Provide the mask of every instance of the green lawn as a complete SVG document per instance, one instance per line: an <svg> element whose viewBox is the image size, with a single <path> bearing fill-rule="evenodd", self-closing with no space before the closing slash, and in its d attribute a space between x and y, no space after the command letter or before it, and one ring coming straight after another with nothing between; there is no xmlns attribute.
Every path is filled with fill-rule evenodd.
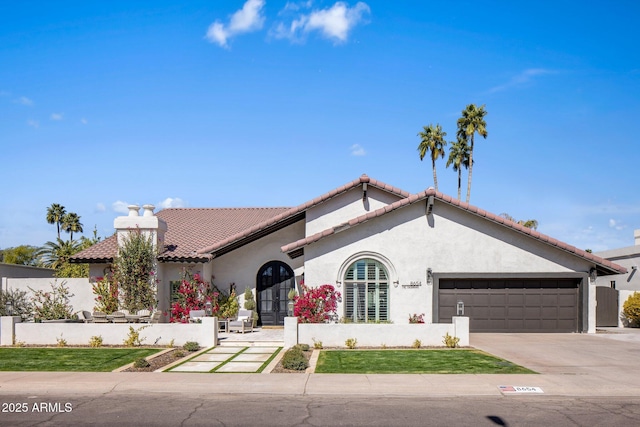
<svg viewBox="0 0 640 427"><path fill-rule="evenodd" d="M97 372L108 372L134 361L139 358L143 358L160 351L159 349L121 348L0 348L0 371L74 371Z"/></svg>
<svg viewBox="0 0 640 427"><path fill-rule="evenodd" d="M418 350L399 350L390 349L386 350L327 350L321 351L315 371L317 373L346 373L375 374L398 373L414 374L418 373L429 374L509 374L536 373L530 370L477 350L469 349L442 350L438 349Z"/></svg>

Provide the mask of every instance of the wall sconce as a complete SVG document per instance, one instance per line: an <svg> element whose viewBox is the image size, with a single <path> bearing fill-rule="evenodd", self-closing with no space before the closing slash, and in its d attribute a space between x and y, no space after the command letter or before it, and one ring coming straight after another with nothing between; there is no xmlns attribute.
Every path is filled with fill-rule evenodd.
<svg viewBox="0 0 640 427"><path fill-rule="evenodd" d="M399 285L399 280L393 282L395 288L396 286L396 289Z"/></svg>
<svg viewBox="0 0 640 427"><path fill-rule="evenodd" d="M343 282L340 281L336 281L337 288L340 288L341 287L341 283Z"/></svg>
<svg viewBox="0 0 640 427"><path fill-rule="evenodd" d="M461 300L460 299L457 303L456 308L456 312L457 316L464 316L464 302Z"/></svg>
<svg viewBox="0 0 640 427"><path fill-rule="evenodd" d="M430 284L433 282L433 273L431 268L428 268L427 271L427 283Z"/></svg>
<svg viewBox="0 0 640 427"><path fill-rule="evenodd" d="M7 301L5 307L5 312L7 316L12 316L13 314L13 304L11 301Z"/></svg>
<svg viewBox="0 0 640 427"><path fill-rule="evenodd" d="M206 316L211 317L213 313L212 310L212 305L211 301L207 301L205 304L205 310Z"/></svg>
<svg viewBox="0 0 640 427"><path fill-rule="evenodd" d="M589 272L589 277L591 282L595 282L598 276L597 275L597 271L595 268L591 268Z"/></svg>

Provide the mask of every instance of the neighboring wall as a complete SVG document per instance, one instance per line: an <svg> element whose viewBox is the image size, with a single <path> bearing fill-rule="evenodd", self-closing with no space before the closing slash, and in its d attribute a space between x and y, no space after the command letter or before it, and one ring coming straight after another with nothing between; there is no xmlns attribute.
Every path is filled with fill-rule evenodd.
<svg viewBox="0 0 640 427"><path fill-rule="evenodd" d="M49 278L54 277L55 270L47 268L42 268L38 267L10 264L0 263L0 277L5 278L25 278L29 277L42 278Z"/></svg>
<svg viewBox="0 0 640 427"><path fill-rule="evenodd" d="M84 310L93 311L95 295L93 293L92 286L88 279L84 278L68 278L62 279L48 278L3 278L2 283L2 290L5 291L9 289L19 289L27 292L29 297L34 296L29 287L35 291L39 290L52 291L51 285L56 284L65 283L72 295L70 301L74 313Z"/></svg>

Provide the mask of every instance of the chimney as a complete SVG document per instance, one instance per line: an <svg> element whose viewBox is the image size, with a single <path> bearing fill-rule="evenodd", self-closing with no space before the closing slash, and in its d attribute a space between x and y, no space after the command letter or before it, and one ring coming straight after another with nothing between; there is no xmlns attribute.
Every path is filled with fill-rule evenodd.
<svg viewBox="0 0 640 427"><path fill-rule="evenodd" d="M635 245L640 246L640 229L635 229L634 232Z"/></svg>
<svg viewBox="0 0 640 427"><path fill-rule="evenodd" d="M166 222L154 215L155 206L150 204L145 204L143 207L143 215L139 216L139 205L128 205L129 212L127 216L121 216L114 219L114 226L117 234L118 246L122 245L126 236L128 236L129 231L139 229L145 236L151 236L154 246L158 247L163 245L164 235L167 230Z"/></svg>

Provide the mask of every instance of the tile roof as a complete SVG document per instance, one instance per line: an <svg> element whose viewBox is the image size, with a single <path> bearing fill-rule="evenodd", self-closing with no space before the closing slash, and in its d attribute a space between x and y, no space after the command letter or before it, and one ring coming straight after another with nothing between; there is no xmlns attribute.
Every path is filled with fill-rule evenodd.
<svg viewBox="0 0 640 427"><path fill-rule="evenodd" d="M169 226L164 238L165 248L158 258L163 261L204 260L211 258L211 254L195 254L198 249L213 242L224 241L229 237L237 234L289 209L285 207L278 208L169 208L158 212L156 216L165 221ZM116 252L116 239L115 235L73 256L74 262L108 262L112 260Z"/></svg>
<svg viewBox="0 0 640 427"><path fill-rule="evenodd" d="M260 231L268 229L270 227L304 213L308 209L346 192L366 182L368 186L372 186L390 193L402 198L410 197L410 193L369 177L365 173L359 178L295 207L289 209L265 221L243 231L224 240L218 241L209 246L203 247L196 252L199 254L211 253Z"/></svg>
<svg viewBox="0 0 640 427"><path fill-rule="evenodd" d="M628 272L626 268L607 260L536 231L474 206L437 191L433 187L424 191L409 196L391 204L352 219L345 223L324 230L313 235L288 244L281 247L282 252L289 253L334 234L391 212L424 200L431 196L436 199L474 214L518 231L542 242L578 256L596 264L602 272L621 274Z"/></svg>

